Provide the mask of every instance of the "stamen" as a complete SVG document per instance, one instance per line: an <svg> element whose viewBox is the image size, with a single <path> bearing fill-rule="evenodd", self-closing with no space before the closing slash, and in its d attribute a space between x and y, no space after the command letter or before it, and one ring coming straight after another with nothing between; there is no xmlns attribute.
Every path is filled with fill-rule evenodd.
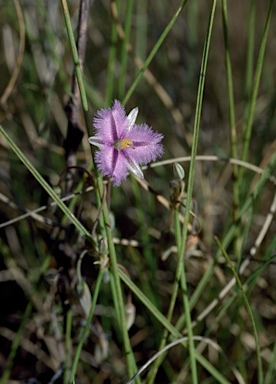
<svg viewBox="0 0 276 384"><path fill-rule="evenodd" d="M117 150L121 150L126 148L130 148L134 149L135 148L133 143L132 140L128 139L129 138L123 138L125 139L121 139L114 142L114 146Z"/></svg>

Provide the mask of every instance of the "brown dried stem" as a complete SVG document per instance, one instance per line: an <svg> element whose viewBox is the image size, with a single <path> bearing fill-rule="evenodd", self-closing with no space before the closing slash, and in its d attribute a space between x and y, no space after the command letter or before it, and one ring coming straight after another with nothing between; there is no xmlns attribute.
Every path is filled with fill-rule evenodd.
<svg viewBox="0 0 276 384"><path fill-rule="evenodd" d="M65 155L67 167L72 167L76 166L76 152L82 140L84 133L80 125L81 102L80 97L80 93L76 76L76 72L74 71L72 83L72 91L71 96L65 108L67 114L68 120L67 135L65 141L64 140ZM82 71L85 58L85 54L87 39L87 35L89 11L89 0L81 0L80 5L78 26L77 35L78 35L77 42L77 48L80 68ZM71 170L67 177L67 184L66 189L69 190L72 185L72 181L75 171Z"/></svg>

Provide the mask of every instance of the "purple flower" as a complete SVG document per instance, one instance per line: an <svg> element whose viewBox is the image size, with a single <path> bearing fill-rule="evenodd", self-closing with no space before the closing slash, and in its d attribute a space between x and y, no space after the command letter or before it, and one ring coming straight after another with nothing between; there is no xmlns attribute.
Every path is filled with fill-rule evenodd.
<svg viewBox="0 0 276 384"><path fill-rule="evenodd" d="M138 114L138 108L134 108L127 117L124 109L119 101L115 100L113 104L112 108L99 110L94 117L95 136L88 138L89 142L99 148L95 155L95 161L103 175L109 176L114 179L114 185L120 185L122 180L126 178L129 171L138 177L143 178L143 174L139 164L147 164L163 154L163 147L160 143L164 135L154 132L147 124L136 125L135 121Z"/></svg>

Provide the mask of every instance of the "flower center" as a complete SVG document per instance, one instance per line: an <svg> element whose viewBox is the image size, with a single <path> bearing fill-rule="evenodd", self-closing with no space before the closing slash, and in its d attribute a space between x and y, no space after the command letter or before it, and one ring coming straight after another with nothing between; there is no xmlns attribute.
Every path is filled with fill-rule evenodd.
<svg viewBox="0 0 276 384"><path fill-rule="evenodd" d="M125 139L120 139L115 141L114 144L115 149L120 150L127 148L131 148L133 149L135 148L133 143L132 140L131 140L127 138L123 138Z"/></svg>

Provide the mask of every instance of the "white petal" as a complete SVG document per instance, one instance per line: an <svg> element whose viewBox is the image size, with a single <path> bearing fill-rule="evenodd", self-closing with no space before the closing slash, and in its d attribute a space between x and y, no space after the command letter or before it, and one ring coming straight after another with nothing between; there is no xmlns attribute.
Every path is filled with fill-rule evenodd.
<svg viewBox="0 0 276 384"><path fill-rule="evenodd" d="M96 146L100 148L104 145L104 142L95 136L90 137L88 139L89 143Z"/></svg>
<svg viewBox="0 0 276 384"><path fill-rule="evenodd" d="M143 173L141 169L137 163L129 158L127 158L127 167L130 172L137 177L143 179L144 177Z"/></svg>
<svg viewBox="0 0 276 384"><path fill-rule="evenodd" d="M130 111L130 112L127 117L127 119L129 122L129 126L127 130L127 132L131 130L131 129L135 123L138 113L138 107L137 107Z"/></svg>

